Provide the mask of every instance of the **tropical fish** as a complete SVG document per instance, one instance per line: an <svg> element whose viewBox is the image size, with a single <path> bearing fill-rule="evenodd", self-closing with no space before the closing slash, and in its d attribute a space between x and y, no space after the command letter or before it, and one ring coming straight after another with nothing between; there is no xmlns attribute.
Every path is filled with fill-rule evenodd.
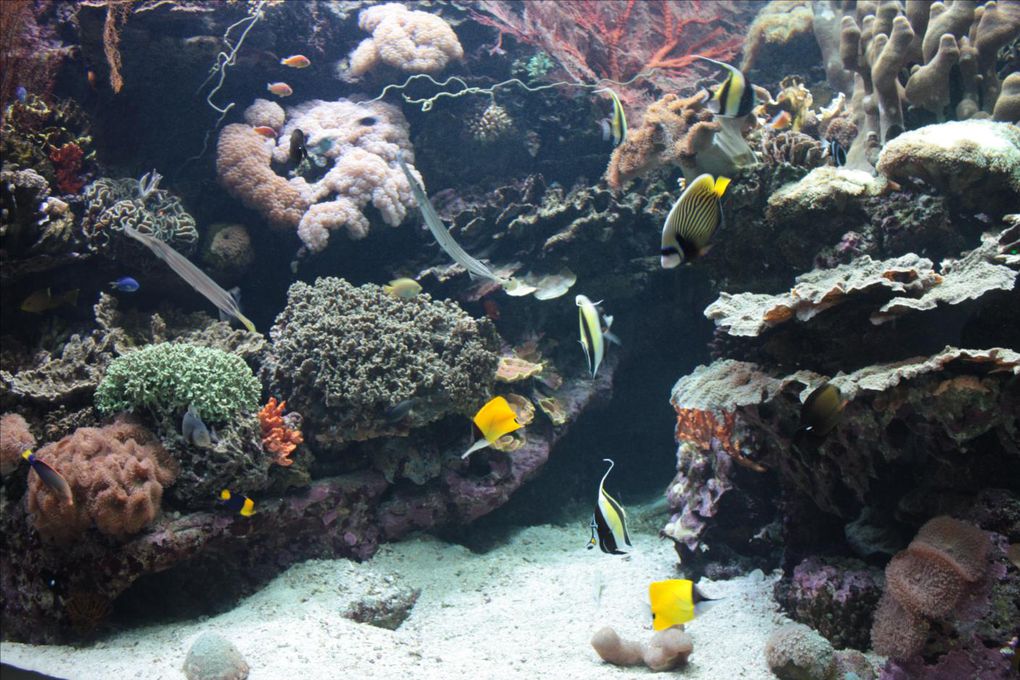
<svg viewBox="0 0 1020 680"><path fill-rule="evenodd" d="M814 390L803 403L800 424L797 434L801 436L808 434L818 437L825 437L838 423L843 409L847 403L843 398L840 390L829 382L825 382Z"/></svg>
<svg viewBox="0 0 1020 680"><path fill-rule="evenodd" d="M724 218L720 200L730 182L729 178L721 177L714 179L710 174L702 174L688 184L668 214L663 227L661 239L661 266L666 269L675 267L704 255L710 248L709 241Z"/></svg>
<svg viewBox="0 0 1020 680"><path fill-rule="evenodd" d="M789 127L792 123L793 119L789 111L781 110L768 122L768 127L774 130L783 130Z"/></svg>
<svg viewBox="0 0 1020 680"><path fill-rule="evenodd" d="M58 472L48 464L41 460L37 459L31 449L27 449L21 454L22 458L26 460L42 481L59 496L63 498L68 505L73 505L73 496L71 488L65 478Z"/></svg>
<svg viewBox="0 0 1020 680"><path fill-rule="evenodd" d="M235 286L227 291L226 291L233 300L238 310L243 311L241 307L241 300L242 294L240 286ZM225 321L232 324L239 320L226 312L222 309L218 309L218 317L220 321Z"/></svg>
<svg viewBox="0 0 1020 680"><path fill-rule="evenodd" d="M592 520L592 536L589 542L588 549L594 547L597 538L597 544L602 552L610 554L626 554L621 548L624 543L628 546L632 546L626 526L626 513L620 504L604 490L604 482L615 465L611 459L602 459L609 464L609 468L601 479Z"/></svg>
<svg viewBox="0 0 1020 680"><path fill-rule="evenodd" d="M309 59L303 55L298 54L281 59L280 64L291 68L302 69L308 67L311 63Z"/></svg>
<svg viewBox="0 0 1020 680"><path fill-rule="evenodd" d="M23 86L18 86L15 90L15 97L19 102L23 103L27 100L28 94L27 89Z"/></svg>
<svg viewBox="0 0 1020 680"><path fill-rule="evenodd" d="M140 289L140 285L136 279L128 276L125 276L109 283L110 287L115 290L122 292L133 293Z"/></svg>
<svg viewBox="0 0 1020 680"><path fill-rule="evenodd" d="M299 163L307 156L306 141L306 135L302 130L295 128L292 132L290 136L289 158L292 163Z"/></svg>
<svg viewBox="0 0 1020 680"><path fill-rule="evenodd" d="M286 82L277 82L273 83L267 84L267 90L272 94L279 97L287 97L293 94L293 90Z"/></svg>
<svg viewBox="0 0 1020 680"><path fill-rule="evenodd" d="M624 141L627 133L627 124L624 110L621 102L616 92L608 87L604 89L597 90L594 92L608 92L611 98L613 107L612 114L608 127L614 146L617 146Z"/></svg>
<svg viewBox="0 0 1020 680"><path fill-rule="evenodd" d="M461 456L465 459L472 453L490 445L505 435L513 432L522 427L518 422L515 413L505 398L501 396L497 396L484 405L476 414L473 419L473 423L482 436Z"/></svg>
<svg viewBox="0 0 1020 680"><path fill-rule="evenodd" d="M274 139L278 136L276 132L272 127L266 126L255 126L253 129L255 133L267 138Z"/></svg>
<svg viewBox="0 0 1020 680"><path fill-rule="evenodd" d="M212 447L212 438L208 429L202 420L194 404L191 404L183 417L182 424L182 434L186 442L194 445L200 448L207 449Z"/></svg>
<svg viewBox="0 0 1020 680"><path fill-rule="evenodd" d="M359 125L363 126L368 127L375 125L378 121L378 119L372 116L367 116L362 118L357 121Z"/></svg>
<svg viewBox="0 0 1020 680"><path fill-rule="evenodd" d="M75 289L61 293L56 295L52 294L51 289L47 288L33 292L21 304L20 309L25 312L36 314L40 314L60 307L65 304L72 306L76 306L79 290Z"/></svg>
<svg viewBox="0 0 1020 680"><path fill-rule="evenodd" d="M391 281L383 287L384 292L394 298L399 299L411 299L418 295L422 288L418 282L409 278L399 278Z"/></svg>
<svg viewBox="0 0 1020 680"><path fill-rule="evenodd" d="M758 103L752 84L741 71L729 64L698 55L692 55L696 58L703 60L728 70L728 76L721 85L717 87L708 106L714 113L726 117L742 117L748 115Z"/></svg>
<svg viewBox="0 0 1020 680"><path fill-rule="evenodd" d="M845 165L847 161L847 152L838 141L838 140L834 138L829 140L826 146L828 154L834 166L841 167Z"/></svg>
<svg viewBox="0 0 1020 680"><path fill-rule="evenodd" d="M602 302L593 303L586 296L578 294L575 298L575 303L579 309L579 319L580 341L586 357L591 377L594 379L604 356L606 340L620 345L619 339L609 331L614 317L606 315L601 318L596 306ZM605 321L605 327L601 324Z"/></svg>
<svg viewBox="0 0 1020 680"><path fill-rule="evenodd" d="M394 405L387 408L384 412L384 419L389 424L395 424L400 422L410 415L419 400L415 396L401 401Z"/></svg>
<svg viewBox="0 0 1020 680"><path fill-rule="evenodd" d="M219 503L226 508L243 516L249 517L255 514L254 501L246 496L241 494L232 494L228 489L224 489L220 492L219 499Z"/></svg>
<svg viewBox="0 0 1020 680"><path fill-rule="evenodd" d="M656 631L662 630L691 621L697 615L701 615L717 601L704 595L690 579L671 579L651 583L649 587L649 597L651 606L653 627Z"/></svg>

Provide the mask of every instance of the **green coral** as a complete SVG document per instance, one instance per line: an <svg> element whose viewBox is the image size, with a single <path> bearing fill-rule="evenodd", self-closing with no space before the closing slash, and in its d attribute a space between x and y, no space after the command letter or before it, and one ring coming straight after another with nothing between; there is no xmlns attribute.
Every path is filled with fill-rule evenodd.
<svg viewBox="0 0 1020 680"><path fill-rule="evenodd" d="M120 357L112 362L95 393L95 405L103 414L146 408L159 418L173 417L193 404L206 424L220 423L241 412L255 413L261 392L261 385L248 366L239 356L216 349L184 343L164 343L148 346Z"/></svg>

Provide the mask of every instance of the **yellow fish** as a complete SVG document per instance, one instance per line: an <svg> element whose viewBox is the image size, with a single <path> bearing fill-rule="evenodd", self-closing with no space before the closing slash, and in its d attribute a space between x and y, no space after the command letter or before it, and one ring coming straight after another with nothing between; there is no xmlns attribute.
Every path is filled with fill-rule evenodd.
<svg viewBox="0 0 1020 680"><path fill-rule="evenodd" d="M617 146L625 140L627 132L627 124L624 109L617 93L608 87L603 90L596 90L596 92L608 92L611 98L613 107L612 114L610 121L610 128L613 145Z"/></svg>
<svg viewBox="0 0 1020 680"><path fill-rule="evenodd" d="M709 242L723 219L721 199L730 182L729 178L721 177L714 179L710 174L702 174L686 186L667 216L662 230L661 241L661 267L668 269L693 260L707 253L710 247Z"/></svg>
<svg viewBox="0 0 1020 680"><path fill-rule="evenodd" d="M719 115L726 117L742 117L748 115L757 104L757 98L752 85L741 71L729 64L698 55L692 55L696 58L714 64L727 70L728 76L721 85L717 87L709 104L711 110Z"/></svg>
<svg viewBox="0 0 1020 680"><path fill-rule="evenodd" d="M649 597L651 606L653 627L656 631L662 630L691 621L698 615L702 614L717 601L706 597L689 579L671 579L651 583L649 587Z"/></svg>
<svg viewBox="0 0 1020 680"><path fill-rule="evenodd" d="M246 496L239 494L232 494L228 489L223 489L220 494L219 500L220 504L232 511L237 512L242 516L249 517L255 514L254 501Z"/></svg>
<svg viewBox="0 0 1020 680"><path fill-rule="evenodd" d="M490 445L505 435L520 429L522 425L517 421L515 413L505 398L501 396L497 396L484 405L473 418L473 422L482 435L461 457L466 458L472 453Z"/></svg>
<svg viewBox="0 0 1020 680"><path fill-rule="evenodd" d="M614 317L607 315L600 316L597 306L602 302L595 303L585 296L580 294L575 297L575 303L579 310L579 324L580 342L585 354L591 376L594 379L605 354L605 342L609 341L617 344L621 344L619 339L609 331Z"/></svg>
<svg viewBox="0 0 1020 680"><path fill-rule="evenodd" d="M415 280L408 278L399 278L391 281L383 287L384 292L394 298L401 299L411 299L418 295L422 289L421 285Z"/></svg>
<svg viewBox="0 0 1020 680"><path fill-rule="evenodd" d="M20 309L26 312L38 314L58 308L65 304L72 306L76 306L79 290L76 289L55 295L48 288L35 291L26 298L21 304Z"/></svg>

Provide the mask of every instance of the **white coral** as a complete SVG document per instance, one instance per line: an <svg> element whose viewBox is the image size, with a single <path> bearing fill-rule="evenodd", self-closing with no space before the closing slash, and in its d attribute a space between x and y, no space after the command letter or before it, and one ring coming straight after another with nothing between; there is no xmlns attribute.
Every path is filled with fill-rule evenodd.
<svg viewBox="0 0 1020 680"><path fill-rule="evenodd" d="M359 25L363 30L372 32L372 37L363 40L349 57L350 65L348 74L353 77L359 77L374 69L380 62L408 73L436 73L444 69L449 62L463 58L463 50L454 31L442 18L420 11L412 11L398 3L388 3L363 10L359 15Z"/></svg>

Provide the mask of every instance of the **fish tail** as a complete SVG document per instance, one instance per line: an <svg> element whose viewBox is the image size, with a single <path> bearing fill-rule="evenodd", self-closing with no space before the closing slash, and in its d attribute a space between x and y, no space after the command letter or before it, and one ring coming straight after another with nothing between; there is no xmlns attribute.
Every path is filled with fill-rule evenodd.
<svg viewBox="0 0 1020 680"><path fill-rule="evenodd" d="M731 182L729 178L721 176L716 178L713 191L720 200Z"/></svg>
<svg viewBox="0 0 1020 680"><path fill-rule="evenodd" d="M254 333L258 333L253 323L246 317L242 313L237 313L237 318L245 327L248 331Z"/></svg>
<svg viewBox="0 0 1020 680"><path fill-rule="evenodd" d="M393 286L389 285L383 285L382 288L384 292L385 293L389 295L393 295Z"/></svg>
<svg viewBox="0 0 1020 680"><path fill-rule="evenodd" d="M607 330L603 332L603 338L608 341L619 346L622 346L622 343L618 336Z"/></svg>
<svg viewBox="0 0 1020 680"><path fill-rule="evenodd" d="M25 449L22 453L21 456L24 460L29 461L31 458L33 452L31 448L27 448L29 449Z"/></svg>

